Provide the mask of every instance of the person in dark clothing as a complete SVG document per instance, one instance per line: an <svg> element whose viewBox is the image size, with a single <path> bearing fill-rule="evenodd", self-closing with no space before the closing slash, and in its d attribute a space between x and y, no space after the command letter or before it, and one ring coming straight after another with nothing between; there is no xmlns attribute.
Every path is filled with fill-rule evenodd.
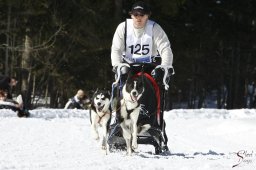
<svg viewBox="0 0 256 170"><path fill-rule="evenodd" d="M0 90L2 90L6 92L7 94L7 99L12 99L12 96L11 91L14 86L16 86L17 82L18 81L14 78L12 78L8 76L2 75L0 75Z"/></svg>
<svg viewBox="0 0 256 170"><path fill-rule="evenodd" d="M0 88L1 94L0 109L10 109L16 112L17 112L18 117L29 117L30 114L29 111L24 108L23 104L23 100L21 95L18 95L16 100L13 100L12 93L12 88L16 86L17 84L17 80L8 76L2 75L0 75Z"/></svg>
<svg viewBox="0 0 256 170"><path fill-rule="evenodd" d="M17 97L17 101L16 101L12 99L8 99L7 97L7 93L5 91L1 90L0 91L0 109L10 109L14 111L15 112L17 112L17 116L20 117L29 117L30 113L26 110L25 110L23 106L23 102L21 98L21 96L19 96Z"/></svg>
<svg viewBox="0 0 256 170"><path fill-rule="evenodd" d="M6 99L6 92L5 92L2 90L0 90L0 102L3 101L7 100Z"/></svg>
<svg viewBox="0 0 256 170"><path fill-rule="evenodd" d="M23 107L22 103L18 103L18 102L11 99L8 99L7 97L7 93L5 91L1 90L0 91L0 104L4 105L4 104L12 106L19 108L22 108Z"/></svg>
<svg viewBox="0 0 256 170"><path fill-rule="evenodd" d="M74 97L70 98L69 100L66 104L64 108L65 109L84 109L84 102L83 102L86 96L85 95L84 91L80 89L79 89Z"/></svg>

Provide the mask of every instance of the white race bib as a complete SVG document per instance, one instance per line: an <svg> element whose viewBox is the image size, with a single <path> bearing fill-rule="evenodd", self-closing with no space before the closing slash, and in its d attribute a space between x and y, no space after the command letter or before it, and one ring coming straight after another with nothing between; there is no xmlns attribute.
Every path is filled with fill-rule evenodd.
<svg viewBox="0 0 256 170"><path fill-rule="evenodd" d="M132 62L141 63L150 63L153 61L151 60L152 54L152 40L153 28L154 22L150 20L148 20L144 31L144 34L139 38L136 37L133 30L133 23L132 19L127 19L126 22L127 22L126 35L126 50L124 58L128 63L134 63Z"/></svg>

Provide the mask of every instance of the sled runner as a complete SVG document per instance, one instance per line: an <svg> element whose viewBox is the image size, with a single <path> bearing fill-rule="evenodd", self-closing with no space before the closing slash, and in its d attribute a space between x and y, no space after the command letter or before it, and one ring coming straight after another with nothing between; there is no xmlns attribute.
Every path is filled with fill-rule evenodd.
<svg viewBox="0 0 256 170"><path fill-rule="evenodd" d="M169 150L167 145L168 139L165 129L166 124L163 117L164 115L164 104L165 94L169 88L168 83L171 74L174 74L174 70L171 68L157 66L153 64L143 63L135 63L131 64L123 64L117 67L117 75L116 82L113 83L112 88L112 110L116 111L111 117L111 126L110 124L108 143L111 149L122 149L126 147L126 140L123 136L123 130L124 124L121 129L122 122L125 118L129 119L134 120L128 116L134 111L128 107L124 108L126 103L125 99L125 95L129 94L132 101L132 104L138 101L138 106L140 109L138 117L136 120L138 129L137 140L137 144L149 144L154 146L155 150L155 154L166 154ZM121 70L124 67L128 67L129 69L126 81L122 83L122 79ZM145 130L143 128L149 125L149 128ZM122 115L124 111L126 116ZM120 115L120 111L121 112L121 118ZM129 127L131 129L135 128ZM138 93L137 95L134 93Z"/></svg>

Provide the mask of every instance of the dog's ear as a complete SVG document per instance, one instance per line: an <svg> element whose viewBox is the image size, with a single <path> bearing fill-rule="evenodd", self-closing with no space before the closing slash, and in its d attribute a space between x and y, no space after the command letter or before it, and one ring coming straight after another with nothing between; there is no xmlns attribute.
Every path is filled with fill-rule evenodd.
<svg viewBox="0 0 256 170"><path fill-rule="evenodd" d="M98 87L95 92L93 94L93 99L98 92Z"/></svg>
<svg viewBox="0 0 256 170"><path fill-rule="evenodd" d="M108 89L107 93L110 98L111 94L111 93Z"/></svg>
<svg viewBox="0 0 256 170"><path fill-rule="evenodd" d="M96 109L94 103L94 96L91 101L90 108L92 110L96 112Z"/></svg>
<svg viewBox="0 0 256 170"><path fill-rule="evenodd" d="M134 73L131 71L129 71L126 82L130 82L133 81L134 77Z"/></svg>

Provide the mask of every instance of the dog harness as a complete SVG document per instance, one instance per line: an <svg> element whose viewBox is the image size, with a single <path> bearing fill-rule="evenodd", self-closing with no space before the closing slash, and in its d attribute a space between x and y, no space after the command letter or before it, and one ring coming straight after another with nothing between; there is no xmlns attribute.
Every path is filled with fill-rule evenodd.
<svg viewBox="0 0 256 170"><path fill-rule="evenodd" d="M101 116L97 113L99 112L96 112L99 118L98 123L100 123L102 118L107 114L111 114L108 112L103 112L103 115Z"/></svg>
<svg viewBox="0 0 256 170"><path fill-rule="evenodd" d="M130 110L129 111L126 107L127 116L127 119L130 119L130 115L134 110L140 106L138 103L137 106L134 108Z"/></svg>

